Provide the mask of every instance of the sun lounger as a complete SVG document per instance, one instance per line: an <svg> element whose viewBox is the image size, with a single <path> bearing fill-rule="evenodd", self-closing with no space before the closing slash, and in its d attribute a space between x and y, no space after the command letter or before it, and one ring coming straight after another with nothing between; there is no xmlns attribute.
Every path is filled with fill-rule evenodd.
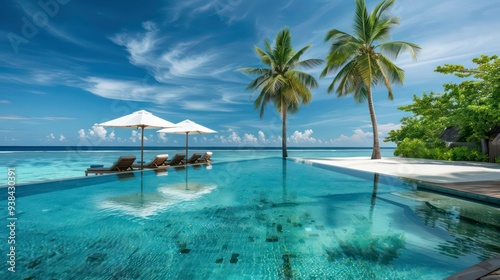
<svg viewBox="0 0 500 280"><path fill-rule="evenodd" d="M183 161L183 164L194 164L198 162L198 159L200 159L202 155L199 153L194 153L190 158L185 161Z"/></svg>
<svg viewBox="0 0 500 280"><path fill-rule="evenodd" d="M173 166L183 164L182 160L183 160L186 155L183 153L178 153L180 154L176 154L172 160L165 162L166 166L167 165Z"/></svg>
<svg viewBox="0 0 500 280"><path fill-rule="evenodd" d="M115 173L123 171L132 170L133 170L132 165L136 158L135 156L120 156L116 162L110 167L92 167L88 168L85 172L86 177L89 173L94 174Z"/></svg>
<svg viewBox="0 0 500 280"><path fill-rule="evenodd" d="M212 162L211 158L213 154L212 152L207 152L197 161L200 163L208 163Z"/></svg>
<svg viewBox="0 0 500 280"><path fill-rule="evenodd" d="M163 154L161 155L157 155L151 162L143 164L143 168L157 168L161 166L165 166L165 163L169 156L168 154ZM139 164L137 163L132 165L133 168L141 168L141 164Z"/></svg>

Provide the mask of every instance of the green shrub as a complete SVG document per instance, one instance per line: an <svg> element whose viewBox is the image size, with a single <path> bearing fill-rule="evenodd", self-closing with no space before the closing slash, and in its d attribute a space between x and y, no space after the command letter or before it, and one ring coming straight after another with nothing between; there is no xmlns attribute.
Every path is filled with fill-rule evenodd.
<svg viewBox="0 0 500 280"><path fill-rule="evenodd" d="M419 139L413 139L405 138L404 140L399 143L394 152L394 155L399 156L401 156L411 158L424 158L428 153L429 155L429 151L424 141Z"/></svg>
<svg viewBox="0 0 500 280"><path fill-rule="evenodd" d="M495 163L500 163L500 156L495 159Z"/></svg>
<svg viewBox="0 0 500 280"><path fill-rule="evenodd" d="M406 138L400 142L394 152L394 155L410 158L421 158L442 160L455 161L467 161L488 162L489 158L478 149L472 149L464 146L448 148L444 146L434 147L429 147L429 144L420 139L414 139ZM500 164L500 156L495 161Z"/></svg>
<svg viewBox="0 0 500 280"><path fill-rule="evenodd" d="M487 162L488 160L488 156L484 154L477 150L471 149L467 147L455 147L451 148L451 160L456 161L470 161Z"/></svg>
<svg viewBox="0 0 500 280"><path fill-rule="evenodd" d="M447 161L452 160L452 153L450 149L445 147L438 147L430 149L429 148L429 153L428 153L426 158L428 159L447 160Z"/></svg>

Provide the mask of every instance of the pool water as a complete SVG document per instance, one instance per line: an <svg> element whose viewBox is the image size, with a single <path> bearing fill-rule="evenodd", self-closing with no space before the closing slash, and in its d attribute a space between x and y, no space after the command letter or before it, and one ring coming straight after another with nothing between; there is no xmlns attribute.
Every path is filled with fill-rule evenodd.
<svg viewBox="0 0 500 280"><path fill-rule="evenodd" d="M120 156L127 155L136 156L138 162L141 157L140 152L140 148L133 150L123 150L110 148L109 150L89 150L84 147L78 148L53 147L58 150L0 151L1 162L0 165L0 187L7 184L7 168L16 167L17 173L16 180L18 184L32 183L50 180L72 178L80 177L84 176L84 170L94 164L98 164L106 166L111 166ZM282 151L280 149L252 150L235 148L233 149L210 149L213 153L212 159L218 162L224 162L251 159L257 159L273 157L281 157ZM289 150L289 157L310 158L347 157L370 157L372 152L371 149L354 148L352 149L340 148L338 149L331 149L303 150L293 149ZM159 150L144 150L144 161L148 162L155 158L157 154L169 154L171 159L178 153L184 153L186 150L168 149L163 149ZM386 149L381 149L382 157L388 157L393 156L394 149ZM204 154L207 149L193 149L189 151L190 154L197 152Z"/></svg>
<svg viewBox="0 0 500 280"><path fill-rule="evenodd" d="M500 208L421 191L411 182L363 172L347 174L341 169L324 168L320 166L271 158L234 162L216 163L212 165L115 175L94 176L82 179L21 186L17 187L16 272L10 273L4 260L0 274L0 279L442 279L492 256L500 252ZM3 220L7 223L6 195L2 194L0 204ZM6 227L1 227L2 236L7 236Z"/></svg>

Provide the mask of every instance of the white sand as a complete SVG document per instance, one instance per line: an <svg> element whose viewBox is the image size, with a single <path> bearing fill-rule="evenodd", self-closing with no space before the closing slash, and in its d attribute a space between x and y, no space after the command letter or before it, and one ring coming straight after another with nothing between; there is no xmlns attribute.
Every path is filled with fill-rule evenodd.
<svg viewBox="0 0 500 280"><path fill-rule="evenodd" d="M348 158L303 159L307 161L335 166L384 174L438 183L455 182L468 182L477 181L500 180L500 164L490 163L468 162L457 162L434 160L416 159L393 157L383 158L380 160L372 160L367 157L351 157Z"/></svg>

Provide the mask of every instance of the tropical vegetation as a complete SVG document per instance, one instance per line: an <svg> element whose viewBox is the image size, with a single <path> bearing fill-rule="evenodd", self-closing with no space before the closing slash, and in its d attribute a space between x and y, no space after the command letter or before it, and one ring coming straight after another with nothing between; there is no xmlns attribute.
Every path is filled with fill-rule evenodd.
<svg viewBox="0 0 500 280"><path fill-rule="evenodd" d="M500 129L500 60L497 55L491 56L482 55L472 60L476 67L468 68L461 65L448 65L440 66L434 71L445 74L451 74L459 78L471 78L458 83L451 82L444 84L444 93L425 93L420 97L414 95L412 104L399 107L398 109L414 114L401 119L401 129L391 131L384 141L391 141L397 144L395 155L410 157L451 160L462 160L487 161L488 157L482 153L479 144L474 147L448 147L441 138L442 133L447 128L453 127L458 133L457 142L479 143L482 139L491 140Z"/></svg>
<svg viewBox="0 0 500 280"><path fill-rule="evenodd" d="M289 28L284 27L276 36L273 47L266 38L264 50L256 46L255 50L260 60L266 67L258 68L254 67L242 68L237 70L252 76L257 76L247 87L247 89L253 90L252 94L259 90L259 94L254 102L254 109L260 109L260 118L262 118L267 104L272 103L280 114L282 119L282 154L283 158L288 157L287 148L287 114L293 114L299 111L302 104L309 104L312 98L311 89L315 88L319 85L313 76L297 69L304 68L312 68L324 62L320 59L312 59L300 60L301 56L312 46L310 44L297 51L292 48L292 37Z"/></svg>
<svg viewBox="0 0 500 280"><path fill-rule="evenodd" d="M397 58L400 53L408 51L414 59L420 47L411 43L400 41L388 41L391 29L399 23L399 18L390 16L389 10L394 4L396 0L383 0L376 6L372 12L368 13L365 0L355 0L354 36L334 28L326 34L326 41L331 41L331 46L326 65L320 76L325 78L328 74L337 73L328 89L329 93L333 92L336 86L337 97L343 97L352 93L356 101L360 103L367 100L373 131L373 146L372 159L381 159L377 122L372 95L374 87L382 83L387 88L389 100L393 98L392 84L402 84L404 80L404 70L395 65L391 60Z"/></svg>

